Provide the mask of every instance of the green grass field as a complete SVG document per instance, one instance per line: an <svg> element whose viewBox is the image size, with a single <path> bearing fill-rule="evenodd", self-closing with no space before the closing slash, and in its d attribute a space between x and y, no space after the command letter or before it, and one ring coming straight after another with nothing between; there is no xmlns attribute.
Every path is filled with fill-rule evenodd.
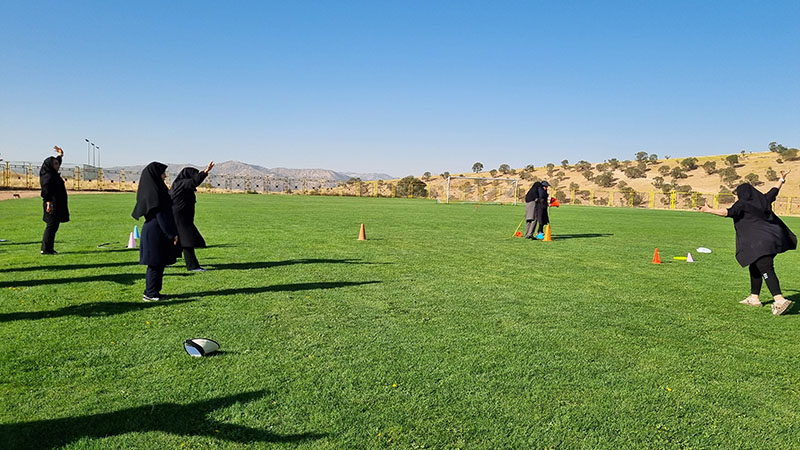
<svg viewBox="0 0 800 450"><path fill-rule="evenodd" d="M796 305L787 316L772 316L769 309L738 305L749 292L748 274L734 259L734 234L731 220L700 213L573 206L552 210L553 242L535 242L511 237L525 208L508 206L443 205L421 200L245 195L199 195L197 224L211 247L197 251L201 264L213 270L191 275L179 266L166 270L164 292L175 296L165 303L142 303L145 267L138 265L138 252L124 248L133 225L134 194L72 195L72 222L63 224L56 241L57 256L38 255L43 226L40 199L0 201L0 263L0 448L254 448L267 447L342 448L797 448L800 444L800 316ZM800 299L799 254L791 251L776 258L776 270L788 299ZM190 358L182 348L183 339L208 336L221 342L222 353L208 358ZM356 241L360 222L366 224L368 242ZM692 250L695 264L671 260ZM800 232L800 219L785 218L788 227ZM650 264L656 246L666 264ZM711 255L694 253L699 245L715 250ZM764 285L762 299L772 301Z"/></svg>

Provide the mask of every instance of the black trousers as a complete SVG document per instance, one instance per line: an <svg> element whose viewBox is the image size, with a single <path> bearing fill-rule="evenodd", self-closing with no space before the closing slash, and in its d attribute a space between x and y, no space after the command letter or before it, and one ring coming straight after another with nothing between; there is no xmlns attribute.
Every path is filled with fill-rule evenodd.
<svg viewBox="0 0 800 450"><path fill-rule="evenodd" d="M159 297L161 294L163 280L164 266L152 266L148 265L146 273L146 285L144 295L151 297Z"/></svg>
<svg viewBox="0 0 800 450"><path fill-rule="evenodd" d="M195 253L195 249L191 247L183 247L183 254L186 265L187 270L192 270L200 268L200 265Z"/></svg>
<svg viewBox="0 0 800 450"><path fill-rule="evenodd" d="M768 255L760 258L749 266L751 289L751 294L759 295L762 285L762 279L766 281L767 286L772 296L781 295L781 291L779 281L774 271L774 259L775 255Z"/></svg>
<svg viewBox="0 0 800 450"><path fill-rule="evenodd" d="M59 229L60 223L58 220L52 219L46 223L42 241L41 250L46 253L50 253L54 252L54 243L57 230Z"/></svg>

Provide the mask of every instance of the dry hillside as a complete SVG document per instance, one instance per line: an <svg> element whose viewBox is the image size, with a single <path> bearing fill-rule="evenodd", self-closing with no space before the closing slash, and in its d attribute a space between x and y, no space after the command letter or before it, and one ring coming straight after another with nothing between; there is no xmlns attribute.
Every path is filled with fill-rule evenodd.
<svg viewBox="0 0 800 450"><path fill-rule="evenodd" d="M494 172L495 177L520 179L520 186L526 189L534 180L547 180L559 190L570 191L574 184L581 190L606 191L628 186L634 190L643 192L668 190L672 187L681 190L686 190L688 185L691 191L706 193L722 192L746 181L747 175L754 174L759 178L755 183L760 190L765 191L775 183L769 180L768 172L770 168L778 175L783 171L792 171L782 191L781 196L800 196L800 158L789 161L783 160L780 154L773 152L761 152L759 153L737 153L738 162L732 164L726 159L732 155L724 155L696 157L696 168L684 168L681 163L687 158L660 159L641 163L634 160L618 162L617 168L612 168L612 162L577 164L572 162L564 167L561 163L553 162L553 167L536 167L533 171L522 168L512 169L505 174L499 171ZM447 178L440 175L421 178L431 186L441 185ZM459 173L450 175L493 177L491 170L475 173ZM672 172L676 167L680 167L685 178L675 178ZM602 174L610 173L606 180L610 179L611 185L603 185ZM591 180L584 175L586 166L590 166ZM703 168L708 161L715 165L714 170ZM643 169L638 175L636 170L629 170L626 174L628 168ZM730 172L729 168L735 169L735 176ZM727 174L727 180L722 179ZM666 174L661 172L669 170Z"/></svg>

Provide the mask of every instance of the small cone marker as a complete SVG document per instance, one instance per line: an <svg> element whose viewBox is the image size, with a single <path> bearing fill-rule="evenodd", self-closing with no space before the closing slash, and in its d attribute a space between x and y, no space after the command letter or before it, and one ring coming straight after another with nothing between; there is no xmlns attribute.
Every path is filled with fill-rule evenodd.
<svg viewBox="0 0 800 450"><path fill-rule="evenodd" d="M140 239L140 233L137 225L134 226L133 234L135 239Z"/></svg>
<svg viewBox="0 0 800 450"><path fill-rule="evenodd" d="M361 224L359 233L358 240L366 240L365 228L364 224Z"/></svg>
<svg viewBox="0 0 800 450"><path fill-rule="evenodd" d="M547 242L552 241L551 236L550 225L548 224L549 225L545 225L545 232L543 241Z"/></svg>
<svg viewBox="0 0 800 450"><path fill-rule="evenodd" d="M694 261L690 252L687 254L686 261L690 263Z"/></svg>
<svg viewBox="0 0 800 450"><path fill-rule="evenodd" d="M127 248L136 248L136 243L133 232L131 232L129 238L129 240Z"/></svg>
<svg viewBox="0 0 800 450"><path fill-rule="evenodd" d="M655 248L655 250L652 261L653 264L661 264L661 261L659 253L658 248Z"/></svg>

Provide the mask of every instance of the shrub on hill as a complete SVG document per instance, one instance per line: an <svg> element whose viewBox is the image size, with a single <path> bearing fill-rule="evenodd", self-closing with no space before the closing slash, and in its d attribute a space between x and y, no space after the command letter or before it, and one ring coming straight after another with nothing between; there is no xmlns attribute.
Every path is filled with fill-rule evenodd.
<svg viewBox="0 0 800 450"><path fill-rule="evenodd" d="M688 176L681 167L677 166L670 171L670 176L675 180L684 178L688 178Z"/></svg>
<svg viewBox="0 0 800 450"><path fill-rule="evenodd" d="M569 161L566 159L565 159L561 161L561 167L565 169L567 169L569 166Z"/></svg>
<svg viewBox="0 0 800 450"><path fill-rule="evenodd" d="M396 188L396 196L401 197L405 197L412 195L415 197L426 197L427 195L426 183L412 176L407 176L398 181Z"/></svg>
<svg viewBox="0 0 800 450"><path fill-rule="evenodd" d="M716 162L712 161L706 161L702 166L706 173L710 175L716 172Z"/></svg>
<svg viewBox="0 0 800 450"><path fill-rule="evenodd" d="M769 167L766 172L766 177L768 181L777 181L779 178L778 174L774 171L772 167Z"/></svg>
<svg viewBox="0 0 800 450"><path fill-rule="evenodd" d="M671 170L669 166L668 165L664 165L659 167L658 171L661 175L665 176L669 174Z"/></svg>
<svg viewBox="0 0 800 450"><path fill-rule="evenodd" d="M630 167L626 169L622 172L629 178L643 178L646 176L644 170L638 167Z"/></svg>
<svg viewBox="0 0 800 450"><path fill-rule="evenodd" d="M610 187L614 186L615 182L612 172L604 172L594 177L594 181L598 186L605 187Z"/></svg>
<svg viewBox="0 0 800 450"><path fill-rule="evenodd" d="M698 159L693 157L683 159L680 163L681 167L688 171L694 170L698 167L697 165Z"/></svg>
<svg viewBox="0 0 800 450"><path fill-rule="evenodd" d="M749 174L745 175L744 180L748 183L754 186L758 186L765 183L759 180L759 176L757 174L753 173L747 173Z"/></svg>
<svg viewBox="0 0 800 450"><path fill-rule="evenodd" d="M725 159L726 164L727 164L732 167L739 163L739 156L735 154L734 154L727 156Z"/></svg>

